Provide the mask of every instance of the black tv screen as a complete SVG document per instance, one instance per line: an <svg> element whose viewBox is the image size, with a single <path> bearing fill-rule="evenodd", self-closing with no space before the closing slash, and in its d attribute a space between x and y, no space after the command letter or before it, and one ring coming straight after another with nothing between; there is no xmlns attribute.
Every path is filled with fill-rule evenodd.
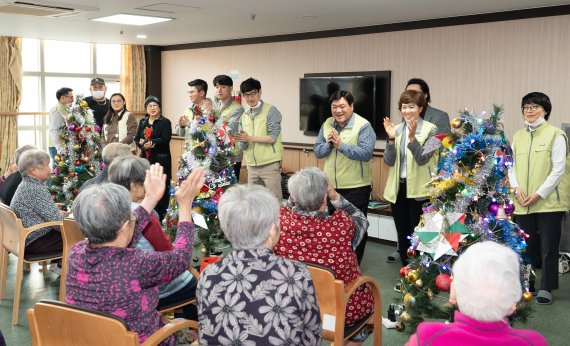
<svg viewBox="0 0 570 346"><path fill-rule="evenodd" d="M323 122L332 115L329 103L329 98L335 91L342 90L350 91L354 98L354 111L368 120L374 128L378 140L387 138L383 125L383 117L389 116L390 106L390 71L382 71L380 72L336 73L332 74L310 74L300 79L300 129L307 135L316 136Z"/></svg>

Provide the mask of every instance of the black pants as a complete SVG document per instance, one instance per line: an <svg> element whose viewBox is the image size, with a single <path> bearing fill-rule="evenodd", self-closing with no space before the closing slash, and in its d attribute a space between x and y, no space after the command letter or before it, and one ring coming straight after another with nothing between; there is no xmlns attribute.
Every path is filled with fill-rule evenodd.
<svg viewBox="0 0 570 346"><path fill-rule="evenodd" d="M39 238L35 240L25 247L25 251L27 255L48 253L62 251L63 247L62 236L60 231L51 229L51 231Z"/></svg>
<svg viewBox="0 0 570 346"><path fill-rule="evenodd" d="M363 212L366 217L367 213L367 210L371 192L372 188L370 185L368 186L346 189L337 189L338 193L350 202L356 207ZM363 257L367 239L368 237L368 232L366 231L363 236L362 240L355 250L359 265L361 262Z"/></svg>
<svg viewBox="0 0 570 346"><path fill-rule="evenodd" d="M242 162L240 161L241 162L236 162L233 166L236 178L238 183L239 183L240 173Z"/></svg>
<svg viewBox="0 0 570 346"><path fill-rule="evenodd" d="M553 290L558 288L558 273L559 249L561 234L561 225L563 214L562 212L546 212L544 213L538 213L523 215L516 215L515 220L522 230L530 236L527 240L527 253L531 262L532 266L539 268L542 267L540 289L545 290Z"/></svg>
<svg viewBox="0 0 570 346"><path fill-rule="evenodd" d="M404 179L400 181L397 198L395 203L391 204L391 208L397 232L398 242L398 250L404 266L408 264L407 249L409 248L410 244L408 237L412 235L416 226L418 225L422 212L422 206L425 202L425 200L421 200L419 201L413 198L407 198L406 187L406 181Z"/></svg>
<svg viewBox="0 0 570 346"><path fill-rule="evenodd" d="M182 302L190 299L195 298L196 294L197 281L193 278L188 284L179 290L168 296L160 299L158 305L157 310L160 310L164 307L175 304L178 302ZM182 308L183 312L183 318L196 321L198 319L197 306L193 304L189 304Z"/></svg>

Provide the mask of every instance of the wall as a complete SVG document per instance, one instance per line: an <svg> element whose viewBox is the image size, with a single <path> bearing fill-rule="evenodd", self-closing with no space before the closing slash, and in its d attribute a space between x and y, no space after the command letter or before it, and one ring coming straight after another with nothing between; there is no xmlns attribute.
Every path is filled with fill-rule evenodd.
<svg viewBox="0 0 570 346"><path fill-rule="evenodd" d="M570 122L570 103L567 80L570 76L570 47L567 35L570 30L570 15L384 33L344 37L225 47L170 51L162 51L163 114L175 120L190 103L186 94L188 81L197 78L205 79L210 83L216 74L229 74L231 70L239 70L239 79L236 84L251 76L261 80L264 100L275 105L283 114L283 140L287 142L314 143L314 137L304 136L299 129L299 80L305 73L392 70L391 117L400 119L397 109L397 100L408 79L417 76L425 79L430 85L433 106L447 111L452 119L459 109L468 107L478 111L491 109L493 102L505 107L505 129L509 140L515 131L523 126L520 110L520 97L531 91L542 91L551 97L553 110L550 122L558 126L563 122ZM213 86L209 87L208 96L214 96ZM377 142L376 148L383 148L385 143Z"/></svg>

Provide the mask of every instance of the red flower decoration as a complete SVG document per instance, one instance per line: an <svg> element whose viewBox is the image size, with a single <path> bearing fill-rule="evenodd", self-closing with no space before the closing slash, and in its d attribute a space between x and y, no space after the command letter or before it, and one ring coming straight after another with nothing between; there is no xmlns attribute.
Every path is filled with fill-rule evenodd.
<svg viewBox="0 0 570 346"><path fill-rule="evenodd" d="M145 128L144 135L145 139L148 141L150 141L152 136L152 127L147 127L149 128ZM150 150L146 150L145 153L147 159L150 160Z"/></svg>

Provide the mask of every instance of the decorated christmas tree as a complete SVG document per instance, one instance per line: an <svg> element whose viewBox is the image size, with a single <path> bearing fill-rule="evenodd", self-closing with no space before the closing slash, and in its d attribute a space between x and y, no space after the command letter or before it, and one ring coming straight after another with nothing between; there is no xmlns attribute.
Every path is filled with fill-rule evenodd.
<svg viewBox="0 0 570 346"><path fill-rule="evenodd" d="M55 165L49 189L53 199L57 202L69 204L73 201L83 183L100 173L103 168L101 149L100 131L99 126L95 124L92 111L88 107L87 102L83 100L82 95L76 95L75 101L69 114L65 120L65 124L60 128L59 143L56 144L57 154L54 159Z"/></svg>
<svg viewBox="0 0 570 346"><path fill-rule="evenodd" d="M220 229L217 214L217 204L224 191L237 182L233 166L235 162L234 149L234 142L231 131L221 116L221 112L217 105L212 106L211 101L205 100L208 105L205 109L197 109L194 113L194 118L187 128L185 142L185 151L179 159L179 170L177 174L178 182L183 181L194 168L205 167L206 181L201 191L193 202L194 220L196 227L196 246L202 245L201 251L204 256L220 252L218 247L227 243ZM167 234L173 239L175 238L178 215L176 202L173 195L175 190L171 189L171 196L168 210L164 222Z"/></svg>
<svg viewBox="0 0 570 346"><path fill-rule="evenodd" d="M430 201L424 205L422 217L411 238L408 253L410 264L400 269L400 282L401 294L395 307L395 313L401 318L395 328L401 331L405 329L413 333L420 321L427 319L452 319L455 307L447 303L449 296L440 293L450 290L452 264L468 246L480 241L492 241L504 244L512 249L519 255L521 266L521 283L523 287L523 299L512 319L526 320L530 308L523 303L533 299L529 289L530 267L525 257L526 235L511 219L514 209L513 192L508 183L507 171L512 164L511 150L503 132L501 107L495 106L488 119L485 112L479 115L466 110L451 122L455 130L452 134L436 136L424 144L424 152L439 150L441 156L432 178L429 190Z"/></svg>

